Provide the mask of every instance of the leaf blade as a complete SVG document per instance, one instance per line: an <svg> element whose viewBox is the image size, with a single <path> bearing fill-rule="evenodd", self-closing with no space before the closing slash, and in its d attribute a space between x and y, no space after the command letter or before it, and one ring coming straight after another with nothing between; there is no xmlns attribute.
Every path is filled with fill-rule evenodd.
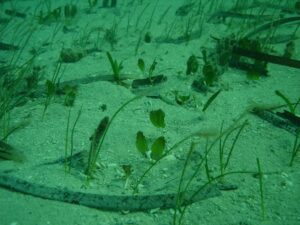
<svg viewBox="0 0 300 225"><path fill-rule="evenodd" d="M144 156L146 156L146 153L149 151L148 146L147 140L142 131L138 131L136 135L136 147L139 152Z"/></svg>
<svg viewBox="0 0 300 225"><path fill-rule="evenodd" d="M166 143L166 141L164 137L165 136L160 136L162 137L157 138L154 142L151 147L151 158L157 161L158 160L163 156L164 151Z"/></svg>
<svg viewBox="0 0 300 225"><path fill-rule="evenodd" d="M157 109L159 110L154 110L150 112L150 120L153 125L158 128L164 128L165 126L165 122L164 117L165 119L165 114L163 110L161 109Z"/></svg>

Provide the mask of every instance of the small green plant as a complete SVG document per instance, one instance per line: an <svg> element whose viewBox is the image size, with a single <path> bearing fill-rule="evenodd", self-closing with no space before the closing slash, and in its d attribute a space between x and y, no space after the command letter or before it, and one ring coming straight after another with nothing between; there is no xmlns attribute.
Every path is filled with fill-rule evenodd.
<svg viewBox="0 0 300 225"><path fill-rule="evenodd" d="M153 81L153 74L156 68L157 63L156 60L157 59L154 59L151 65L148 70L147 76L151 84ZM138 61L138 66L141 71L143 74L144 76L146 71L145 67L145 63L143 59L141 58L139 58Z"/></svg>
<svg viewBox="0 0 300 225"><path fill-rule="evenodd" d="M276 89L275 94L278 96L285 102L289 110L289 112L293 114L294 115L295 115L297 106L300 104L300 97L294 105L289 98L281 92L278 89L277 91Z"/></svg>
<svg viewBox="0 0 300 225"><path fill-rule="evenodd" d="M52 10L49 8L48 7L48 12L45 14L42 10L40 11L37 19L39 24L48 24L50 23L60 21L62 12L61 14L62 8L60 7L58 7Z"/></svg>
<svg viewBox="0 0 300 225"><path fill-rule="evenodd" d="M143 59L141 58L139 58L138 61L138 66L141 71L142 71L143 75L145 74L145 63Z"/></svg>
<svg viewBox="0 0 300 225"><path fill-rule="evenodd" d="M91 178L95 168L97 159L100 152L101 148L106 132L108 128L109 122L109 117L107 116L100 121L97 128L90 138L91 143L88 157L88 162L87 167L85 171L85 175L86 174L88 178Z"/></svg>
<svg viewBox="0 0 300 225"><path fill-rule="evenodd" d="M216 136L216 132L206 131L197 131L195 132L190 134L184 137L177 142L168 149L164 150L162 155L149 166L143 173L137 181L133 189L133 193L138 193L138 190L139 186L148 173L163 159L176 149L178 147L182 144L191 139L194 137L203 137L207 138L211 137ZM146 152L147 148L147 141L144 139L141 145L145 147L143 150L145 151L140 151L139 147L137 145L138 150L141 152ZM206 154L208 154L209 153L216 142L215 140L209 147L207 150ZM224 131L221 136L217 137L216 141L217 140L225 134L224 132L228 132L231 127ZM185 187L188 188L189 184ZM190 182L194 179L192 178Z"/></svg>
<svg viewBox="0 0 300 225"><path fill-rule="evenodd" d="M151 35L151 33L150 32L146 32L144 36L144 42L146 43L150 43L152 38Z"/></svg>
<svg viewBox="0 0 300 225"><path fill-rule="evenodd" d="M77 6L73 4L66 4L64 7L64 14L65 18L70 19L75 17L77 13Z"/></svg>
<svg viewBox="0 0 300 225"><path fill-rule="evenodd" d="M138 131L136 135L136 147L141 154L145 157L147 157L147 153L149 150L147 140L142 131Z"/></svg>
<svg viewBox="0 0 300 225"><path fill-rule="evenodd" d="M219 76L218 70L216 66L211 62L208 60L206 51L204 48L202 51L204 64L202 70L202 71L204 82L206 86L213 86L216 81L218 80Z"/></svg>
<svg viewBox="0 0 300 225"><path fill-rule="evenodd" d="M157 164L159 162L167 156L172 152L179 146L194 137L206 138L216 136L216 132L208 131L196 131L184 137L178 141L168 149L164 151L163 155L157 160L152 163L143 173L137 181L133 189L133 192L136 193L138 192L138 188L141 183L143 180L147 175ZM205 154L209 154L216 143L219 142L222 137L233 130L234 129L236 124L242 119L245 114L243 114L236 119L234 124L229 127L217 136L209 146L207 146L207 150L206 150ZM190 184L199 171L193 175L193 176L189 182ZM202 160L199 164L199 169L204 161ZM188 188L189 184L185 187Z"/></svg>
<svg viewBox="0 0 300 225"><path fill-rule="evenodd" d="M161 136L155 139L151 146L150 151L149 148L149 141L144 135L142 131L138 131L136 137L136 147L139 152L144 156L146 157L150 155L150 158L156 161L158 160L163 156L166 144L165 136ZM163 128L165 127L165 123L164 119L165 117L165 113L160 109L158 110L151 111L149 115L151 123L157 128Z"/></svg>
<svg viewBox="0 0 300 225"><path fill-rule="evenodd" d="M62 72L60 75L61 69L62 62L61 64L60 60L57 64L53 74L51 80L48 79L46 82L46 99L42 116L43 119L49 105L51 101L55 95L58 88L58 86L59 80L62 75Z"/></svg>
<svg viewBox="0 0 300 225"><path fill-rule="evenodd" d="M63 88L64 96L65 94L64 105L67 106L73 106L77 95L78 89L77 91L77 86L65 85Z"/></svg>
<svg viewBox="0 0 300 225"><path fill-rule="evenodd" d="M89 7L92 8L96 6L98 1L99 0L88 0Z"/></svg>
<svg viewBox="0 0 300 225"><path fill-rule="evenodd" d="M120 75L121 77L121 71L123 68L122 62L118 63L118 61L112 58L111 54L108 52L107 51L107 56L109 60L113 73L114 80L118 83L116 84L121 84L121 80Z"/></svg>
<svg viewBox="0 0 300 225"><path fill-rule="evenodd" d="M117 32L117 25L115 22L111 27L105 30L104 36L104 40L110 44L112 50L113 50L118 41Z"/></svg>
<svg viewBox="0 0 300 225"><path fill-rule="evenodd" d="M165 137L163 136L161 136L157 138L154 142L151 147L151 159L156 160L160 159L163 155L165 149L166 143Z"/></svg>
<svg viewBox="0 0 300 225"><path fill-rule="evenodd" d="M163 110L161 109L157 110L150 111L150 120L155 127L160 128L165 128L165 114Z"/></svg>
<svg viewBox="0 0 300 225"><path fill-rule="evenodd" d="M196 74L195 73L197 72L199 67L199 63L195 55L191 55L188 59L186 65L187 63L186 75Z"/></svg>
<svg viewBox="0 0 300 225"><path fill-rule="evenodd" d="M125 183L124 188L127 189L129 185L129 179L133 171L132 166L128 164L123 164L122 167L124 175L125 181Z"/></svg>
<svg viewBox="0 0 300 225"><path fill-rule="evenodd" d="M215 68L212 64L206 63L205 63L202 70L204 78L205 84L208 86L213 86L213 85L218 79L217 73Z"/></svg>
<svg viewBox="0 0 300 225"><path fill-rule="evenodd" d="M183 94L180 92L176 90L174 91L173 92L175 96L175 99L176 103L180 105L184 105L190 102L192 101L190 100L196 100L189 94Z"/></svg>
<svg viewBox="0 0 300 225"><path fill-rule="evenodd" d="M97 8L98 0L88 0L88 6L90 6L86 9L86 13L88 14L93 13L95 13L95 9Z"/></svg>

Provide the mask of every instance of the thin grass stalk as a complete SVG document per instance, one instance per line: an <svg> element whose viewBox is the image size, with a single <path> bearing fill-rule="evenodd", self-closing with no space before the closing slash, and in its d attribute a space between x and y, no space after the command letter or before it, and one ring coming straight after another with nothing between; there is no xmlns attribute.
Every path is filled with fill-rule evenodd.
<svg viewBox="0 0 300 225"><path fill-rule="evenodd" d="M134 191L134 193L138 193L138 187L142 181L145 177L155 165L156 165L171 152L175 149L180 145L191 138L195 136L198 136L198 132L191 134L185 137L179 141L175 143L172 147L163 154L162 157L157 160L147 168L138 180L136 184L133 189Z"/></svg>
<svg viewBox="0 0 300 225"><path fill-rule="evenodd" d="M54 73L51 80L54 84L55 83L59 80L58 77L59 79L59 74L61 69L62 63L63 62L59 61L56 66L55 69Z"/></svg>
<svg viewBox="0 0 300 225"><path fill-rule="evenodd" d="M109 130L110 127L112 123L116 117L121 111L122 110L129 104L134 101L142 97L143 96L139 96L135 97L129 100L122 105L114 114L108 124L107 127L104 132L101 140L97 149L96 154L96 159L95 157L93 165L94 163L95 165L95 161L100 152L102 146L108 130Z"/></svg>
<svg viewBox="0 0 300 225"><path fill-rule="evenodd" d="M298 99L294 106L295 112L296 110L296 109L300 103L300 98L298 98Z"/></svg>
<svg viewBox="0 0 300 225"><path fill-rule="evenodd" d="M198 23L198 29L200 33L200 36L202 36L204 23L205 21L205 16L203 10L203 8L200 9L202 10L199 16Z"/></svg>
<svg viewBox="0 0 300 225"><path fill-rule="evenodd" d="M224 165L224 170L226 169L228 165L232 155L232 153L237 141L239 138L242 131L245 127L247 124L248 126L248 121L246 120L240 127L239 125L239 129L236 135L229 151L226 162Z"/></svg>
<svg viewBox="0 0 300 225"><path fill-rule="evenodd" d="M1 102L0 109L0 120L1 120L17 105L21 102L23 101L24 96L22 95L18 96L19 86L22 81L23 81L24 75L29 69L31 65L31 63L33 59L32 58L26 62L22 65L15 72L14 70L14 74L17 73L17 77L13 80L11 85L7 85L1 90L0 97ZM7 138L11 133L12 132L7 132L9 133L3 134L3 137ZM11 74L6 75L12 77L13 77L13 73L11 72Z"/></svg>
<svg viewBox="0 0 300 225"><path fill-rule="evenodd" d="M130 34L129 33L130 25L133 18L132 15L136 15L137 6L136 4L131 12L129 11L128 15L127 24L126 31L126 35Z"/></svg>
<svg viewBox="0 0 300 225"><path fill-rule="evenodd" d="M51 101L55 94L57 86L58 86L59 80L59 75L62 76L63 73L60 74L62 63L60 60L56 65L54 72L51 79L51 82L54 86L54 93L47 93L46 99L42 116L42 120L44 118L46 111Z"/></svg>
<svg viewBox="0 0 300 225"><path fill-rule="evenodd" d="M88 156L87 169L86 167L85 173L87 176L87 181L89 180L92 175L92 160L95 156L96 152L96 148L98 147L99 143L96 143L96 138L98 129L98 127L92 137L90 148ZM99 127L105 118L104 119L103 118L98 126Z"/></svg>
<svg viewBox="0 0 300 225"><path fill-rule="evenodd" d="M137 96L133 98L132 98L124 103L113 115L106 127L99 143L96 150L95 149L95 154L91 155L91 159L89 156L88 168L87 166L87 179L89 180L95 167L97 159L102 148L103 143L105 139L107 132L109 129L112 123L118 114L129 104L134 101L144 96Z"/></svg>
<svg viewBox="0 0 300 225"><path fill-rule="evenodd" d="M138 29L139 23L141 19L141 18L144 14L147 8L150 6L151 2L149 2L142 10L140 14L138 15L135 26L135 31L139 30Z"/></svg>
<svg viewBox="0 0 300 225"><path fill-rule="evenodd" d="M11 57L9 65L16 65L20 58L20 57L24 51L25 47L27 47L30 40L36 29L36 27L32 28L34 29L30 29L30 30L26 32L29 32L28 36L25 35L27 34L21 35L25 37L25 40L23 45L21 49L15 53L14 52L12 59ZM22 38L18 44L19 46L23 40ZM15 62L14 60L15 58Z"/></svg>
<svg viewBox="0 0 300 225"><path fill-rule="evenodd" d="M196 197L199 193L214 182L224 178L225 177L229 176L227 175L242 174L255 174L258 172L256 171L230 171L232 172L227 172L219 175L215 177L213 177L211 181L208 181L205 183L200 187L196 190L189 200L190 201ZM181 207L181 212L178 225L183 223L183 219L187 208L188 208L188 205L185 205Z"/></svg>
<svg viewBox="0 0 300 225"><path fill-rule="evenodd" d="M8 141L5 139L7 139L9 131L10 117L10 112L9 110L5 110L4 113L3 117L1 118L2 120L2 127L3 131L1 132L3 132L1 140L6 141Z"/></svg>
<svg viewBox="0 0 300 225"><path fill-rule="evenodd" d="M261 215L263 220L264 220L266 215L265 212L265 206L263 186L263 174L260 163L259 158L256 159L257 163L258 170L259 184L260 197L261 205L260 203L261 211Z"/></svg>
<svg viewBox="0 0 300 225"><path fill-rule="evenodd" d="M32 62L34 57L32 57L22 65L18 68L14 70L14 72L10 71L10 74L6 75L11 79L12 79L12 85L7 85L4 89L3 87L2 92L0 97L2 102L0 108L0 119L3 119L4 115L7 115L11 109L13 109L16 105L22 101L23 101L24 96L19 96L18 98L17 94L19 90L19 85L23 80L25 73L31 68ZM13 67L16 67L16 65L25 47L29 41L33 33L31 33L27 36L25 36L25 41L23 47L17 52L19 53L14 53L10 60L9 65L13 65ZM3 135L7 137L8 137L8 133ZM23 40L23 38L20 42L20 44ZM17 77L15 79L15 73ZM16 59L15 61L13 60Z"/></svg>
<svg viewBox="0 0 300 225"><path fill-rule="evenodd" d="M297 154L300 150L300 144L298 144L298 140L300 135L300 130L299 128L296 134L293 146L292 154L289 164L290 167L294 165L293 164L295 158Z"/></svg>
<svg viewBox="0 0 300 225"><path fill-rule="evenodd" d="M6 92L2 94L5 96L1 96L1 100L2 102L0 108L0 118L1 120L5 117L7 112L11 109L10 105L12 104L10 104L12 101L12 99L8 97L8 95L6 91L4 91Z"/></svg>
<svg viewBox="0 0 300 225"><path fill-rule="evenodd" d="M224 157L223 158L224 154L223 151L224 149L222 143L222 137L220 137L219 142L219 159L220 169L220 173L223 174L224 170L223 172L224 166L223 168L224 163L223 159ZM223 131L223 129L224 121L222 121L220 129L220 135Z"/></svg>
<svg viewBox="0 0 300 225"><path fill-rule="evenodd" d="M142 38L143 32L140 32L140 33L137 43L135 47L135 56L137 56L139 48L140 47Z"/></svg>
<svg viewBox="0 0 300 225"><path fill-rule="evenodd" d="M159 0L157 0L155 4L154 8L152 12L149 21L148 19L149 22L147 28L147 29L151 29L152 24L153 20L153 17L158 5Z"/></svg>
<svg viewBox="0 0 300 225"><path fill-rule="evenodd" d="M82 105L79 111L78 110L77 116L74 123L72 127L71 134L70 152L70 165L71 163L71 159L72 161L74 146L73 148L74 144L74 135L75 129L81 115L82 111Z"/></svg>
<svg viewBox="0 0 300 225"><path fill-rule="evenodd" d="M177 21L177 18L176 18L172 21L171 25L169 25L167 24L166 28L165 28L163 33L165 37L166 40L169 40L171 35L171 33ZM164 31L167 30L167 32ZM165 34L166 32L166 36Z"/></svg>
<svg viewBox="0 0 300 225"><path fill-rule="evenodd" d="M222 167L221 171L224 171L224 166L225 168L224 163L224 156L225 148L227 141L229 137L235 130L234 128L233 130L232 130L228 133L226 134L224 139L221 145L221 147L220 151L222 155L221 157L222 159L222 163L220 165L221 169Z"/></svg>
<svg viewBox="0 0 300 225"><path fill-rule="evenodd" d="M6 33L6 28L8 28L10 24L10 21L6 22L8 23L2 24L1 23L0 30L0 39L4 40L3 39L3 37L5 37L6 36L5 31Z"/></svg>
<svg viewBox="0 0 300 225"><path fill-rule="evenodd" d="M0 139L2 141L6 140L11 134L18 130L23 128L29 124L29 122L27 121L23 121L18 124L12 127L10 127L5 136L1 138Z"/></svg>
<svg viewBox="0 0 300 225"><path fill-rule="evenodd" d="M68 159L67 161L68 156L68 152L69 136L69 128L70 122L71 108L70 108L68 113L67 124L66 129L65 142L64 161L64 165L65 173L70 170L68 163Z"/></svg>
<svg viewBox="0 0 300 225"><path fill-rule="evenodd" d="M159 18L158 22L157 23L159 26L161 24L163 20L166 16L168 12L171 8L171 5L169 5L166 9L161 15Z"/></svg>
<svg viewBox="0 0 300 225"><path fill-rule="evenodd" d="M206 139L205 150L205 158L204 156L205 162L205 172L208 180L210 181L212 179L210 174L208 162L208 138Z"/></svg>
<svg viewBox="0 0 300 225"><path fill-rule="evenodd" d="M184 176L189 162L192 154L195 148L195 144L196 143L192 142L185 161L181 174L179 183L176 198L176 205L174 214L173 219L173 224L176 224L177 216L178 209L181 207L181 201L183 197L182 195L184 195L184 191L181 196L181 190L184 179Z"/></svg>
<svg viewBox="0 0 300 225"><path fill-rule="evenodd" d="M226 134L224 139L222 143L219 147L220 147L219 153L220 155L220 169L221 173L223 173L228 165L230 159L235 145L237 140L238 140L240 134L242 130L248 122L246 120L243 124L236 127L235 127ZM226 160L225 164L224 162L224 154L225 150L224 150L228 139L233 132L237 130L239 130L232 144L227 157ZM221 143L221 140L220 141Z"/></svg>
<svg viewBox="0 0 300 225"><path fill-rule="evenodd" d="M199 173L201 168L203 164L204 163L205 163L207 155L208 155L214 145L215 144L218 142L214 141L209 148L206 148L205 155L200 162L196 167L195 171L189 179L187 183L183 192L186 192L190 186L192 182L198 174ZM215 139L218 140L223 136L221 135L222 136L219 136Z"/></svg>
<svg viewBox="0 0 300 225"><path fill-rule="evenodd" d="M149 166L145 172L141 175L133 189L135 194L136 193L138 192L138 187L141 182L154 166L164 158L172 151L187 140L191 139L190 138L198 136L199 137L207 136L208 135L204 135L200 132L195 132L187 136L176 143L167 151L165 153L160 159L156 160L153 164ZM212 144L210 146L207 151L207 154L211 151L213 147L220 139L222 137L228 132L235 128L234 125L238 123L245 115L245 112L238 117L233 125L226 129L223 133L216 137ZM196 176L198 174L197 169L198 171L204 161L204 159L202 159L196 168L197 168L191 179L186 186L186 190L185 188L186 191L192 181Z"/></svg>
<svg viewBox="0 0 300 225"><path fill-rule="evenodd" d="M219 134L207 149L205 152L205 156L202 159L198 164L196 167L195 171L188 181L184 190L184 192L186 192L194 179L195 179L197 175L198 175L203 164L204 163L205 163L206 158L208 155L212 150L215 144L219 142L222 137L228 133L231 133L233 129L234 130L238 128L233 126L243 117L243 114L242 114L235 123L224 131L223 133ZM214 178L210 179L213 180L213 179Z"/></svg>
<svg viewBox="0 0 300 225"><path fill-rule="evenodd" d="M298 23L292 35L292 38L296 38L297 32L300 26L300 23Z"/></svg>
<svg viewBox="0 0 300 225"><path fill-rule="evenodd" d="M58 33L61 29L63 26L64 25L60 23L56 23L53 30L51 37L49 36L50 41L48 41L52 44L49 46L53 47L52 46L54 42L54 40Z"/></svg>

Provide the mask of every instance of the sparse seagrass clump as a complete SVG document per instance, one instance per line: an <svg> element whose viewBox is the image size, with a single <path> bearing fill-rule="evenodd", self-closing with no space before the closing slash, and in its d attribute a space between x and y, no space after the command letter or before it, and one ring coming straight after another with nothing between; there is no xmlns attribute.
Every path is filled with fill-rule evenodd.
<svg viewBox="0 0 300 225"><path fill-rule="evenodd" d="M107 57L110 63L113 73L113 76L116 83L117 81L117 84L121 84L122 83L121 80L121 72L123 68L122 62L123 61L119 62L115 59L114 60L112 56L109 51L108 53L107 51Z"/></svg>
<svg viewBox="0 0 300 225"><path fill-rule="evenodd" d="M97 128L90 138L91 143L90 146L88 156L88 162L86 166L86 168L84 172L87 176L88 181L92 177L95 171L97 160L99 159L99 155L101 150L107 133L112 123L116 117L125 107L126 106L132 102L142 97L143 96L137 96L127 101L122 105L120 107L112 116L110 120L108 116L104 117L100 122Z"/></svg>

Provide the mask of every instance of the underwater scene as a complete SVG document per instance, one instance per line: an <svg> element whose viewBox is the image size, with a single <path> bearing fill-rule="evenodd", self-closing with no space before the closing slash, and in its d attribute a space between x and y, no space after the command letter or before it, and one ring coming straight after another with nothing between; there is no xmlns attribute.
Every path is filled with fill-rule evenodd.
<svg viewBox="0 0 300 225"><path fill-rule="evenodd" d="M300 224L300 9L300 0L65 0L0 0L0 225L246 225L295 225Z"/></svg>

